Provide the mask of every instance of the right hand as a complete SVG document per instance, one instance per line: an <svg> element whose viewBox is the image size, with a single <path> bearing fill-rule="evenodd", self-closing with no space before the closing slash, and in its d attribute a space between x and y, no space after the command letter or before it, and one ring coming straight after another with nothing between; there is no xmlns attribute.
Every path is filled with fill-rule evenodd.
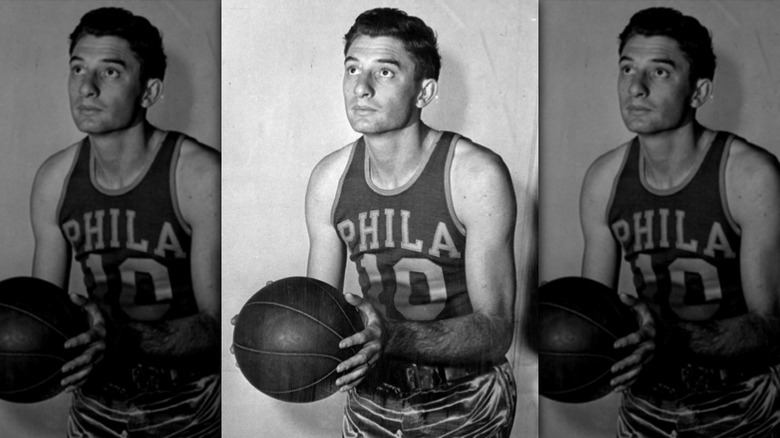
<svg viewBox="0 0 780 438"><path fill-rule="evenodd" d="M103 358L106 348L106 338L107 332L105 318L95 302L75 293L71 293L70 298L73 303L84 309L88 316L89 330L67 340L64 345L65 349L70 349L87 346L81 354L62 366L61 371L65 377L60 384L65 387L65 391L70 392L83 385L94 368Z"/></svg>
<svg viewBox="0 0 780 438"><path fill-rule="evenodd" d="M631 307L636 314L639 327L637 331L631 333L626 336L615 341L613 348L618 349L635 346L632 353L612 366L611 371L615 376L610 382L614 391L623 391L635 382L644 366L651 360L655 352L656 346L655 340L656 334L655 320L648 306L641 300L621 292L619 296L623 303Z"/></svg>

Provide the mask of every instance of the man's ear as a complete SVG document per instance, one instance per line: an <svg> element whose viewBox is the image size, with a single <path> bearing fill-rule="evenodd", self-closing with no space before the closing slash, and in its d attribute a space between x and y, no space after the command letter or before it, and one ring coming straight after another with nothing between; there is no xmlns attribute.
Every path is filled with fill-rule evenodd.
<svg viewBox="0 0 780 438"><path fill-rule="evenodd" d="M436 96L438 91L438 82L434 79L424 79L417 99L416 106L421 109L428 105Z"/></svg>
<svg viewBox="0 0 780 438"><path fill-rule="evenodd" d="M694 92L691 98L690 104L692 108L697 108L703 105L712 97L713 89L713 82L709 79L698 79L696 82Z"/></svg>
<svg viewBox="0 0 780 438"><path fill-rule="evenodd" d="M144 92L141 102L142 107L148 109L162 97L163 92L164 88L162 80L155 78L151 78L146 81Z"/></svg>

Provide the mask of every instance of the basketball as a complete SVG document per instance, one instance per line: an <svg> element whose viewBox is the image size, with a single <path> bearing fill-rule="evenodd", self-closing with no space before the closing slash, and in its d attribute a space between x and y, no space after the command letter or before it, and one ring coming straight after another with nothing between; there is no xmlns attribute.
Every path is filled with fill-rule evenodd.
<svg viewBox="0 0 780 438"><path fill-rule="evenodd" d="M64 348L65 341L88 330L88 320L79 307L72 303L67 293L58 287L44 280L28 277L14 277L0 282L0 399L20 403L31 403L46 400L59 394L64 388L60 383L63 376L60 371L61 367L77 355L79 351Z"/></svg>
<svg viewBox="0 0 780 438"><path fill-rule="evenodd" d="M549 282L539 287L539 394L555 401L570 403L582 403L598 399L610 393L612 389L609 383L612 377L610 369L614 363L627 356L630 351L616 350L612 347L616 340L638 329L632 309L620 301L617 293L601 283L581 277L564 277Z"/></svg>
<svg viewBox="0 0 780 438"><path fill-rule="evenodd" d="M270 284L252 296L242 308L235 322L233 342L233 349L239 368L248 381L256 388L268 396L287 402L304 403L316 401L327 397L339 389L334 383L338 377L335 366L359 352L357 348L339 349L338 345L341 340L364 329L359 311L347 302L341 292L327 284L315 279L304 277L289 277Z"/></svg>

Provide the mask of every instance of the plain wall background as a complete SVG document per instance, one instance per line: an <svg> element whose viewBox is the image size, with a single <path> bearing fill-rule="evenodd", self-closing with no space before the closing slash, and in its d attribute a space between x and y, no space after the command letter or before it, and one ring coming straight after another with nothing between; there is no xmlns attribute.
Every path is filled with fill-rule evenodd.
<svg viewBox="0 0 780 438"><path fill-rule="evenodd" d="M476 3L465 1L380 1L344 2L321 1L255 2L226 0L222 2L223 28L223 325L223 437L307 437L340 436L344 397L338 394L317 403L298 405L279 402L255 390L242 376L228 350L233 338L229 320L253 294L271 280L305 274L308 242L304 218L304 200L309 174L321 157L357 138L346 120L341 89L343 65L343 37L359 13L377 6L396 7L421 18L437 32L443 62L438 99L423 111L423 119L434 127L457 131L498 152L510 169L519 204L516 244L518 275L518 315L522 313L526 287L536 283L535 221L537 168L537 5L535 1L499 0ZM537 435L536 360L525 350L519 317L514 346L508 356L514 365L518 381L519 399L514 437ZM346 290L358 291L354 265L348 262Z"/></svg>
<svg viewBox="0 0 780 438"><path fill-rule="evenodd" d="M34 245L29 216L29 197L35 172L46 157L84 137L75 127L70 114L67 89L68 67L68 36L85 12L101 6L119 6L146 17L161 30L168 59L164 98L149 111L150 121L163 128L183 131L218 149L220 145L220 43L219 0L179 1L64 1L0 0L0 135L1 158L0 165L0 215L2 222L0 241L3 245L3 255L0 259L0 278L30 275ZM64 437L70 395L64 394L47 401L28 405L0 402L0 435L10 437ZM75 263L70 289L84 292L80 274L74 274L79 265Z"/></svg>
<svg viewBox="0 0 780 438"><path fill-rule="evenodd" d="M650 6L670 6L695 17L711 31L718 64L715 75L714 98L698 112L699 121L712 128L732 131L776 154L780 153L778 115L780 111L780 59L777 55L780 37L777 21L780 16L780 3L768 1L573 1L543 0L540 4L540 147L540 280L547 281L564 276L580 274L583 240L579 222L579 192L586 169L599 155L631 138L620 117L617 98L618 48L617 37L635 12ZM565 405L542 398L540 404L540 436L545 438L592 437L614 436L619 397L612 395L598 401L580 405ZM622 267L621 290L634 291L624 262Z"/></svg>

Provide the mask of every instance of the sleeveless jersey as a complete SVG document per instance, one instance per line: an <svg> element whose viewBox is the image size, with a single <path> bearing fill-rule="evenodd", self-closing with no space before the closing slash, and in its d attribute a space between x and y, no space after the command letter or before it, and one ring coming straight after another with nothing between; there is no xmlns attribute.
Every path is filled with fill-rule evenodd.
<svg viewBox="0 0 780 438"><path fill-rule="evenodd" d="M392 320L426 321L450 318L471 313L472 309L467 290L464 259L466 245L465 228L456 218L452 205L449 180L450 169L456 143L460 136L446 131L427 152L424 161L409 182L395 189L384 190L374 185L370 177L370 162L362 136L353 146L349 162L341 178L332 213L336 231L348 248L351 260L355 262L363 295L385 317Z"/></svg>
<svg viewBox="0 0 780 438"><path fill-rule="evenodd" d="M88 136L81 142L63 189L58 215L61 231L72 247L76 259L81 265L88 294L112 320L117 322L138 321L148 322L189 316L198 312L191 281L190 268L190 230L181 217L176 196L175 171L184 134L167 132L153 159L131 185L115 191L100 187L95 178L95 161Z"/></svg>
<svg viewBox="0 0 780 438"><path fill-rule="evenodd" d="M747 309L741 284L739 249L740 245L740 232L729 211L725 189L725 170L729 149L734 136L724 132L717 132L707 152L689 177L679 186L666 190L653 189L646 181L644 173L644 162L637 137L632 141L614 185L607 217L614 238L620 243L632 270L636 289L667 320L703 321L726 318L746 313Z"/></svg>

